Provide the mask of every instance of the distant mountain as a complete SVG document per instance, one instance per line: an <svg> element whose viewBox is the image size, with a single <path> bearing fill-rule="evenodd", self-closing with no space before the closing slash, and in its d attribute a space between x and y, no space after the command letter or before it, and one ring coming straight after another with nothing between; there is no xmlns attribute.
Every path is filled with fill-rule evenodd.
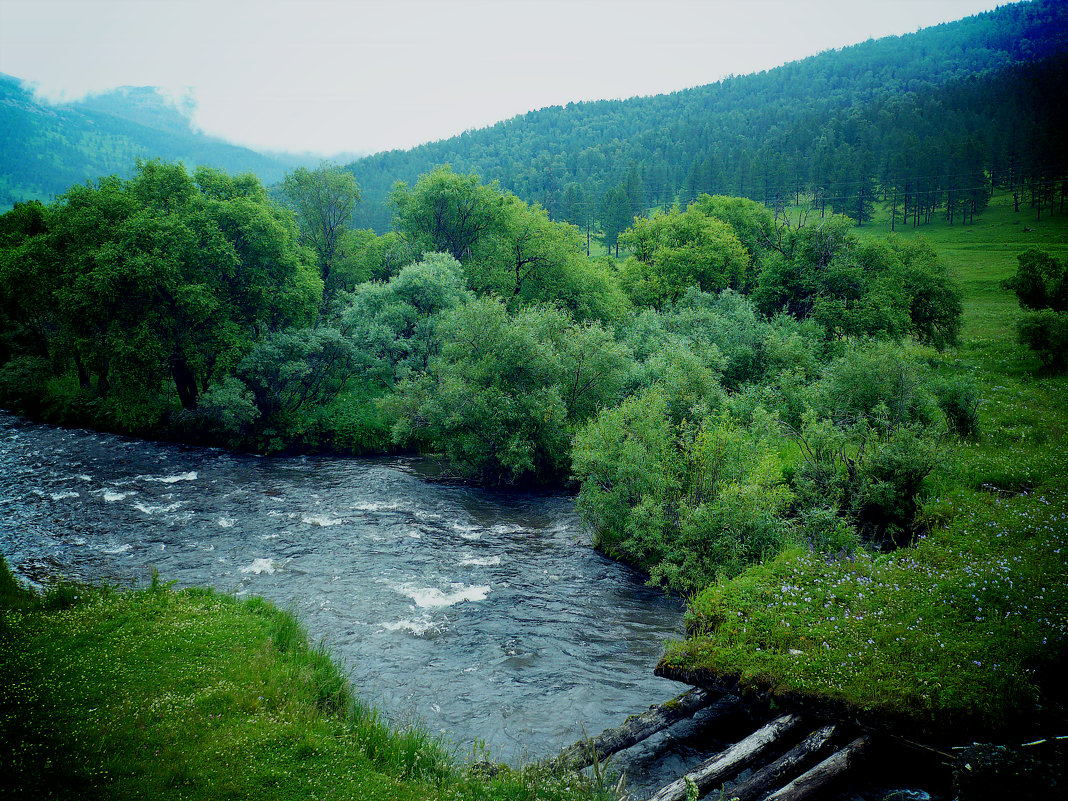
<svg viewBox="0 0 1068 801"><path fill-rule="evenodd" d="M0 73L0 212L10 209L15 202L33 199L47 201L77 183L111 174L129 174L137 158L182 161L189 167L207 165L233 172L252 172L269 184L280 180L285 172L298 164L315 163L318 158L275 154L267 155L197 132L191 125L190 108L182 108L153 87L123 87L72 103L55 105L38 100L22 80Z"/></svg>
<svg viewBox="0 0 1068 801"><path fill-rule="evenodd" d="M527 200L543 204L553 217L582 225L598 219L609 192L626 191L633 212L690 200L702 191L747 196L774 206L808 196L822 205L864 219L874 193L907 201L914 212L976 201L962 193L980 190L992 180L1025 183L1036 192L1047 190L1068 173L1067 105L1068 1L1033 0L901 36L893 36L827 52L763 72L664 95L550 107L414 149L376 154L348 165L364 192L356 224L384 231L391 223L384 200L394 181L412 182L436 165L448 163L461 172L475 171Z"/></svg>

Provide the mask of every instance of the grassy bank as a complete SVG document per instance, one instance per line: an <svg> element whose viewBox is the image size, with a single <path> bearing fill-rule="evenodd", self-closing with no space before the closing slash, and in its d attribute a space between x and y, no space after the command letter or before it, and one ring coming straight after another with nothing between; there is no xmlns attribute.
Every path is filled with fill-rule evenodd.
<svg viewBox="0 0 1068 801"><path fill-rule="evenodd" d="M799 546L731 581L713 585L693 599L689 620L696 637L669 646L660 666L667 671L692 671L730 683L841 704L934 734L956 737L1011 725L1042 730L1065 718L1064 695L1060 686L1068 658L1068 378L1043 375L1038 360L1016 342L1017 302L1000 284L1016 270L1016 255L1029 247L1041 247L1062 258L1068 251L1068 225L1062 216L1035 223L1030 213L1015 214L1005 197L998 200L974 226L935 224L920 230L951 269L963 289L965 318L961 347L931 364L940 373L973 375L981 389L979 441L957 444L948 464L932 481L921 514L928 532L916 546L890 554L859 553L847 558L827 558ZM881 236L887 226L870 226L866 231Z"/></svg>
<svg viewBox="0 0 1068 801"><path fill-rule="evenodd" d="M42 597L20 590L0 559L0 774L13 798L204 799L244 798L299 799L587 799L612 797L576 777L558 778L532 768L472 770L421 731L391 729L354 698L342 673L323 650L310 647L294 617L259 599L238 600L203 590L172 591L162 584L129 593L60 584Z"/></svg>

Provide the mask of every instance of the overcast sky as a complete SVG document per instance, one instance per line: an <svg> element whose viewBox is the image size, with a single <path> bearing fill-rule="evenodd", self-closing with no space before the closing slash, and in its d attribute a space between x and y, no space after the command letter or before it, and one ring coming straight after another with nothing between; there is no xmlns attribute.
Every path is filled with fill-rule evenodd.
<svg viewBox="0 0 1068 801"><path fill-rule="evenodd" d="M437 0L299 0L0 0L0 71L31 81L49 99L69 99L122 85L152 85L192 94L197 103L196 124L206 132L262 149L311 151L326 154L408 147L486 125L534 109L571 101L653 94L709 83L731 74L748 74L825 50L956 19L996 7L992 0L573 0Z"/></svg>

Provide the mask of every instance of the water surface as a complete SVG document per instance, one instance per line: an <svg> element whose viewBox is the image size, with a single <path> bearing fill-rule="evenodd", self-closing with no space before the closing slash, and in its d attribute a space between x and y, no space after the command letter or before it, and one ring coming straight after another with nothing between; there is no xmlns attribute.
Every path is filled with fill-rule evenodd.
<svg viewBox="0 0 1068 801"><path fill-rule="evenodd" d="M497 759L537 758L603 729L687 688L651 675L665 638L681 634L682 606L645 587L633 572L593 551L568 496L494 492L430 482L419 476L417 462L402 459L266 458L38 425L0 412L0 550L20 575L38 583L54 576L131 585L146 583L153 569L179 586L204 585L235 595L257 594L296 611L315 639L324 638L351 675L358 692L396 722L418 721L446 735L463 754L481 740Z"/></svg>

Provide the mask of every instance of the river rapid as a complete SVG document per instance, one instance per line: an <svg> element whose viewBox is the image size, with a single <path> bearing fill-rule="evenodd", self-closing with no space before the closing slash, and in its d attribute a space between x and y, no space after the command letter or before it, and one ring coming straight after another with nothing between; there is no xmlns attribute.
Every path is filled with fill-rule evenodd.
<svg viewBox="0 0 1068 801"><path fill-rule="evenodd" d="M18 575L37 585L57 576L129 586L146 584L153 570L179 587L201 585L238 596L257 594L296 612L315 640L323 639L346 668L358 693L398 724L417 722L444 736L462 756L484 742L493 758L515 762L547 755L589 733L594 734L687 688L652 675L664 639L682 635L682 605L644 586L639 575L593 551L569 496L480 490L428 481L416 460L312 457L268 458L40 425L0 412L0 550Z"/></svg>

